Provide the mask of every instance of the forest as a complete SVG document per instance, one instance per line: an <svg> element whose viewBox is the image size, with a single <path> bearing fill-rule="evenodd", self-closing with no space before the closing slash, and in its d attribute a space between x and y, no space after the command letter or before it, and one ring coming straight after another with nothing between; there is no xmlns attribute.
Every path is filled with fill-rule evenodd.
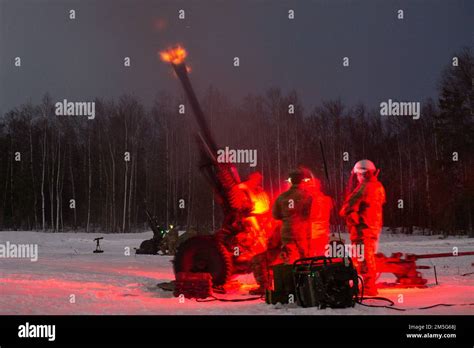
<svg viewBox="0 0 474 348"><path fill-rule="evenodd" d="M194 228L204 233L217 230L222 219L222 213L199 169L200 158L195 138L196 124L184 96L161 91L150 109L146 108L137 97L126 95L114 100L95 99L95 118L56 115L54 98L47 93L38 105L27 103L4 113L0 118L0 230L75 231L118 233L142 231L148 228L144 205L166 226L172 224L183 229ZM197 92L218 146L236 149L255 149L258 156L257 166L253 168L246 164L236 164L242 179L256 169L263 174L264 187L273 200L282 189L289 171L301 164L309 167L322 182L324 191L334 198L336 209L341 206L352 167L356 161L365 158L372 160L380 169L379 178L387 191L387 202L384 209L384 225L403 233L411 233L419 229L422 233L463 234L473 236L474 184L473 168L474 94L472 86L474 67L474 57L467 47L456 54L459 59L458 66L447 65L440 74L437 98L423 100L420 119L402 116L381 116L378 108L370 109L363 105L346 105L339 99L323 101L311 109L304 109L296 91L283 92L275 86L262 95L250 94L238 102L232 102L214 86ZM333 224L343 229L343 222L333 214ZM320 144L323 144L328 174L327 179ZM181 103L185 106L185 113L179 113Z"/></svg>

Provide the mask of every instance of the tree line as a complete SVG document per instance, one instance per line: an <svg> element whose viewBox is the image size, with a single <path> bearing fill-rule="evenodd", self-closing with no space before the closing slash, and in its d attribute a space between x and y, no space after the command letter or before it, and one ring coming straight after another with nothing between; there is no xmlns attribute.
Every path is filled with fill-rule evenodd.
<svg viewBox="0 0 474 348"><path fill-rule="evenodd" d="M124 96L116 100L95 99L96 117L92 120L76 116L55 116L54 100L47 94L39 105L25 104L6 112L0 120L0 229L40 230L57 232L70 230L112 232L132 232L147 229L144 205L165 225L172 224L207 232L217 229L223 217L210 189L199 171L200 158L195 138L196 126L192 112L183 95L171 95L162 91L149 110L133 96ZM334 198L336 207L341 207L352 167L358 159L369 158L381 169L379 178L387 190L387 203L384 210L385 225L409 234L416 228L431 233L438 232L449 234L459 233L473 235L474 184L473 175L473 57L467 48L458 53L459 65L446 67L440 77L438 98L423 101L421 116L418 120L402 116L381 116L378 109L370 110L362 104L349 106L338 100L324 101L310 110L305 110L295 90L285 94L279 88L272 88L262 95L249 95L235 104L211 85L203 94L201 102L218 145L235 149L256 149L258 157L257 168L252 168L245 164L236 164L243 180L253 169L263 173L264 187L273 199L282 191L289 171L301 164L309 167L322 182L324 190ZM326 179L320 143L323 146L328 175ZM343 222L334 214L332 223L343 227ZM185 113L180 113L180 104L184 105Z"/></svg>

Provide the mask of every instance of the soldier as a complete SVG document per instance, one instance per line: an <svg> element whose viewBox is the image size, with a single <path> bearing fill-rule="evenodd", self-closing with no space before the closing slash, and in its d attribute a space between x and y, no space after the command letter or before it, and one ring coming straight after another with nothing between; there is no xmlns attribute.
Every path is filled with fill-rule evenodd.
<svg viewBox="0 0 474 348"><path fill-rule="evenodd" d="M267 238L267 250L254 256L251 261L253 274L259 286L257 289L250 290L250 294L255 295L259 295L264 294L266 289L270 288L269 271L271 266L282 262L290 264L300 258L306 257L309 253L309 249L310 227L309 220L311 209L312 198L310 193L301 187L304 180L309 180L308 172L300 169L291 172L289 180L292 185L289 190L281 194L275 202L272 211L273 218L282 222L271 229L271 233Z"/></svg>
<svg viewBox="0 0 474 348"><path fill-rule="evenodd" d="M244 233L239 234L238 238L243 236L242 245L247 245L249 250L245 253L249 259L250 259L257 254L264 252L267 248L267 244L266 225L270 217L270 201L267 193L263 190L262 183L262 175L258 172L254 172L249 175L247 180L238 185L239 189L245 194L247 203L246 202L248 216L243 219L243 224L246 228Z"/></svg>
<svg viewBox="0 0 474 348"><path fill-rule="evenodd" d="M382 207L385 202L385 191L383 185L378 181L377 177L379 172L371 160L362 160L356 163L351 174L351 182L354 175L357 176L358 185L347 197L340 211L340 216L345 218L349 231L352 244L363 246L364 258L362 262L355 262L358 271L363 277L365 286L364 293L370 296L374 296L378 293L375 282L376 274L375 254L377 249L379 236L382 228L383 219L382 214ZM352 261L357 261L355 257Z"/></svg>
<svg viewBox="0 0 474 348"><path fill-rule="evenodd" d="M167 236L168 250L168 254L171 255L175 255L178 243L179 234L178 232L178 228L176 227L170 227L170 229L166 236Z"/></svg>
<svg viewBox="0 0 474 348"><path fill-rule="evenodd" d="M300 169L307 171L309 180L305 180L302 184L302 187L310 193L312 198L311 214L310 215L311 230L309 244L309 256L323 256L326 248L329 242L330 224L330 217L332 206L333 206L332 199L321 191L321 181L313 175L312 172L305 168Z"/></svg>
<svg viewBox="0 0 474 348"><path fill-rule="evenodd" d="M281 262L280 256L281 252L281 237L280 232L281 224L276 224L271 230L267 240L267 250L254 256L251 261L251 268L255 279L259 287L248 292L252 295L261 295L265 294L265 290L271 287L270 273L270 267Z"/></svg>
<svg viewBox="0 0 474 348"><path fill-rule="evenodd" d="M164 254L173 255L176 253L176 250L178 242L179 235L178 233L178 229L176 228L172 225L170 225L170 229L167 232L163 238L163 240L161 243L160 248L161 250Z"/></svg>
<svg viewBox="0 0 474 348"><path fill-rule="evenodd" d="M302 188L303 182L311 179L306 170L298 169L290 173L289 181L292 185L289 190L281 194L277 199L273 207L272 213L274 218L282 221L281 234L281 258L286 263L292 263L297 259L309 256L310 225L309 221L312 203L312 197L310 193Z"/></svg>

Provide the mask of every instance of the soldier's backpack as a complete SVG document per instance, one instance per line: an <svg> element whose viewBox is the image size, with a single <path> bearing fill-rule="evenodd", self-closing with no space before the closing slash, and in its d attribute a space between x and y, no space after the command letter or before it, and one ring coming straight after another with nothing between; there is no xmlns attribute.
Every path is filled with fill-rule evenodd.
<svg viewBox="0 0 474 348"><path fill-rule="evenodd" d="M322 256L323 257L305 258L296 260L293 265L293 272L295 289L297 304L303 307L318 307L322 309L327 307L334 308L340 308L353 307L358 299L359 287L358 274L350 258L329 258Z"/></svg>

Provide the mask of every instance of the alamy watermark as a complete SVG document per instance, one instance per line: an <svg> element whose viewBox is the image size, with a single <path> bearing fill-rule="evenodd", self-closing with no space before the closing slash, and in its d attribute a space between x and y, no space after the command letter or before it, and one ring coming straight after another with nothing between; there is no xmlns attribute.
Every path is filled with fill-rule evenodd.
<svg viewBox="0 0 474 348"><path fill-rule="evenodd" d="M249 163L249 167L257 167L257 149L237 149L239 150L231 149L227 146L223 149L219 149L217 152L218 157L217 158L217 162L222 163Z"/></svg>
<svg viewBox="0 0 474 348"><path fill-rule="evenodd" d="M56 334L55 325L41 325L31 324L27 322L23 325L19 325L18 330L18 338L46 338L50 341L55 341Z"/></svg>
<svg viewBox="0 0 474 348"><path fill-rule="evenodd" d="M36 262L38 259L38 244L13 244L8 241L5 243L0 243L0 258L21 258L30 259L31 262Z"/></svg>
<svg viewBox="0 0 474 348"><path fill-rule="evenodd" d="M388 101L380 102L380 116L412 116L413 119L416 120L420 118L420 112L421 106L420 108L421 102L402 102L392 101L392 99L388 99Z"/></svg>
<svg viewBox="0 0 474 348"><path fill-rule="evenodd" d="M360 262L364 261L364 244L352 244L332 243L328 243L325 248L325 256L332 258L340 258L349 257L356 260Z"/></svg>
<svg viewBox="0 0 474 348"><path fill-rule="evenodd" d="M65 99L61 102L57 102L55 105L55 114L58 116L87 116L88 120L93 120L95 117L95 102L70 102Z"/></svg>

